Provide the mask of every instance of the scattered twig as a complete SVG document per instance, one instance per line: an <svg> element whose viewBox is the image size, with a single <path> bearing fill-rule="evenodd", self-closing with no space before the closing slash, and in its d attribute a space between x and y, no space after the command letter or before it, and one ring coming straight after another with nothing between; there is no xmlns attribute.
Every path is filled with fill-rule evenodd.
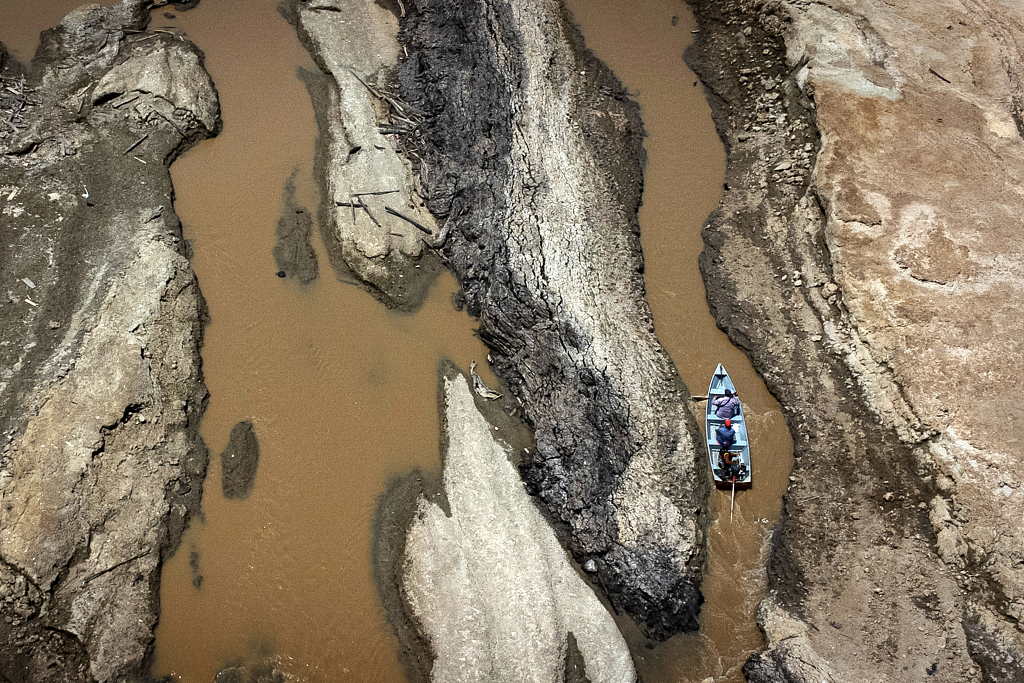
<svg viewBox="0 0 1024 683"><path fill-rule="evenodd" d="M389 190L385 191L377 191L367 192L353 193L353 197L370 196L383 195L387 194L396 193L400 190Z"/></svg>
<svg viewBox="0 0 1024 683"><path fill-rule="evenodd" d="M147 133L129 147L123 152L123 156L127 154L137 147L144 141L148 138L148 133Z"/></svg>
<svg viewBox="0 0 1024 683"><path fill-rule="evenodd" d="M153 107L153 111L159 116L169 123L179 134L182 138L186 137L185 133L169 118L157 109Z"/></svg>
<svg viewBox="0 0 1024 683"><path fill-rule="evenodd" d="M379 227L382 227L378 221L369 210L369 207L360 200L359 203L360 206L374 224Z"/></svg>
<svg viewBox="0 0 1024 683"><path fill-rule="evenodd" d="M417 221L405 215L389 206L385 206L386 212L404 220L423 232L429 235L433 235L433 231L428 228Z"/></svg>
<svg viewBox="0 0 1024 683"><path fill-rule="evenodd" d="M405 6L402 0L398 0L398 2L400 9L400 15L403 19L406 15L406 11Z"/></svg>
<svg viewBox="0 0 1024 683"><path fill-rule="evenodd" d="M95 573L89 576L83 581L83 585L95 579L120 567L146 556L150 553L150 549L143 552L132 557L115 564L108 568Z"/></svg>
<svg viewBox="0 0 1024 683"><path fill-rule="evenodd" d="M139 95L135 95L133 98L116 103L112 104L112 107L116 109L127 104L134 102L139 99Z"/></svg>
<svg viewBox="0 0 1024 683"><path fill-rule="evenodd" d="M948 84L951 84L951 81L944 77L932 68L929 68L929 72L933 75L937 77L941 80Z"/></svg>
<svg viewBox="0 0 1024 683"><path fill-rule="evenodd" d="M378 99L384 99L382 95L374 88L370 85L353 69L349 68L350 73L375 97Z"/></svg>

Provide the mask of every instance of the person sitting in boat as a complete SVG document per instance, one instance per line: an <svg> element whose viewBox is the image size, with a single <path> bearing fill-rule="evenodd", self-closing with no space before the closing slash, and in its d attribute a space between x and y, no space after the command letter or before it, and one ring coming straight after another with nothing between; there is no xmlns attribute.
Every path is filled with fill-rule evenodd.
<svg viewBox="0 0 1024 683"><path fill-rule="evenodd" d="M724 389L724 396L715 399L711 402L716 408L715 413L717 417L729 419L733 417L740 412L740 400L733 393L730 389Z"/></svg>
<svg viewBox="0 0 1024 683"><path fill-rule="evenodd" d="M726 418L724 425L719 427L716 431L716 439L720 449L719 453L720 459L724 461L727 465L731 465L732 461L729 455L729 449L734 445L736 438L736 433L731 424L731 419Z"/></svg>

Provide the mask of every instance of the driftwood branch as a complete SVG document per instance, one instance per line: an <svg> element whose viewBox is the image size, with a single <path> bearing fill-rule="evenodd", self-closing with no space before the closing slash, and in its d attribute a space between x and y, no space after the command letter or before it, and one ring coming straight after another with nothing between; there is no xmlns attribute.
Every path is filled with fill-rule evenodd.
<svg viewBox="0 0 1024 683"><path fill-rule="evenodd" d="M433 231L412 218L405 215L389 206L385 206L386 212L404 220L423 232L429 235L433 235Z"/></svg>
<svg viewBox="0 0 1024 683"><path fill-rule="evenodd" d="M123 156L130 152L141 144L145 140L148 138L148 133L147 133L129 147L123 152Z"/></svg>
<svg viewBox="0 0 1024 683"><path fill-rule="evenodd" d="M360 200L359 201L359 205L367 215L374 224L378 227L382 227L378 221L369 210L369 207Z"/></svg>
<svg viewBox="0 0 1024 683"><path fill-rule="evenodd" d="M117 563L107 568L93 574L83 580L83 585L93 580L118 568L146 556L152 551L147 550L132 557Z"/></svg>

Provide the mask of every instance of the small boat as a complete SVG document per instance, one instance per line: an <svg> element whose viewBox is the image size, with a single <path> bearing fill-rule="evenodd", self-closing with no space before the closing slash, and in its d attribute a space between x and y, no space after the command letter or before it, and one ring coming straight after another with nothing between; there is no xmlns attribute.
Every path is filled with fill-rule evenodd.
<svg viewBox="0 0 1024 683"><path fill-rule="evenodd" d="M726 421L715 414L716 408L713 404L714 399L722 397L726 388L735 394L735 386L722 364L718 364L710 383L706 405L706 439L708 454L716 487L742 489L751 488L751 469L750 452L747 429L741 405L737 414L731 418L731 424L736 433L736 439L729 451L734 459L739 458L739 470L733 474L727 473L724 468L724 463L719 460L719 447L716 437L716 431Z"/></svg>

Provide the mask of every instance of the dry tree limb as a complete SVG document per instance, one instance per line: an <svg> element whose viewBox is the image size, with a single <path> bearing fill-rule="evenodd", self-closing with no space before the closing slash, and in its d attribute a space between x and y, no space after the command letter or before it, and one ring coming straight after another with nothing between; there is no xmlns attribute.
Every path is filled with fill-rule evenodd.
<svg viewBox="0 0 1024 683"><path fill-rule="evenodd" d="M386 212L404 220L425 233L429 235L433 235L433 231L423 225L417 221L403 214L389 206L385 206Z"/></svg>
<svg viewBox="0 0 1024 683"><path fill-rule="evenodd" d="M130 152L137 147L144 141L148 138L148 133L147 133L129 147L123 152L123 156Z"/></svg>

